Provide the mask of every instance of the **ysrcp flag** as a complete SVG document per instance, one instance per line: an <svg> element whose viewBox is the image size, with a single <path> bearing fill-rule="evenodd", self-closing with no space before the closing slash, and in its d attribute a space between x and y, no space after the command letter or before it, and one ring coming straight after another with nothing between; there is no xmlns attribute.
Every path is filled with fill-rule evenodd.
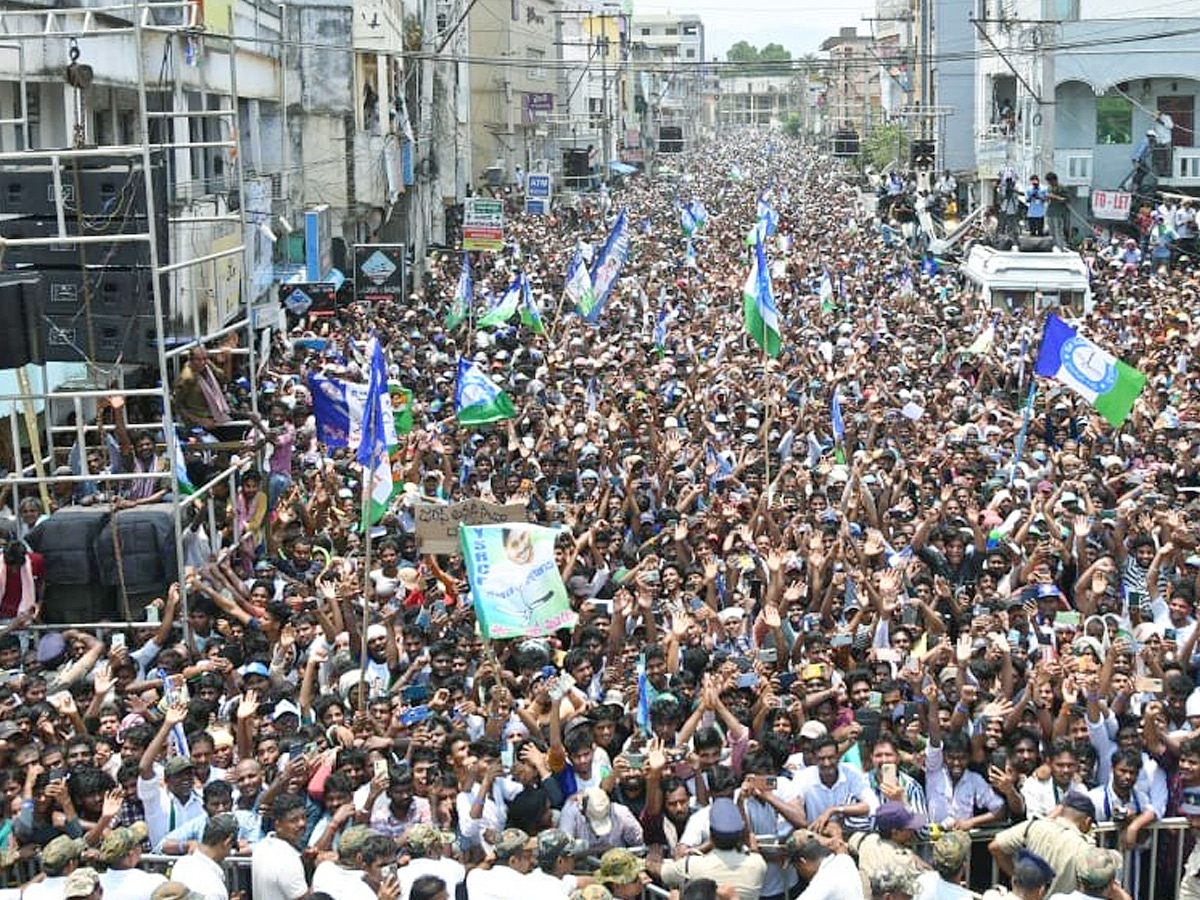
<svg viewBox="0 0 1200 900"><path fill-rule="evenodd" d="M459 534L476 615L483 638L497 639L547 635L563 628L573 628L579 618L571 609L565 585L555 562L554 547L558 530L522 523L508 523L497 525L460 525Z"/></svg>
<svg viewBox="0 0 1200 900"><path fill-rule="evenodd" d="M308 383L313 400L313 408L317 429L317 438L329 448L346 447L357 449L361 439L364 411L367 405L369 393L369 385L318 375L309 375ZM382 400L384 419L384 435L388 448L398 445L396 423L391 397L385 394Z"/></svg>
<svg viewBox="0 0 1200 900"><path fill-rule="evenodd" d="M587 261L581 248L577 247L573 258L567 272L564 290L565 297L570 301L571 307L586 319L590 316L595 305L595 295Z"/></svg>
<svg viewBox="0 0 1200 900"><path fill-rule="evenodd" d="M590 310L582 315L589 324L595 324L606 301L629 254L630 248L630 237L627 218L627 210L623 207L611 229L606 243L590 272L593 289L594 301Z"/></svg>
<svg viewBox="0 0 1200 900"><path fill-rule="evenodd" d="M1146 376L1080 335L1076 330L1055 315L1048 315L1036 364L1036 374L1055 379L1080 394L1114 427L1122 426L1146 382Z"/></svg>

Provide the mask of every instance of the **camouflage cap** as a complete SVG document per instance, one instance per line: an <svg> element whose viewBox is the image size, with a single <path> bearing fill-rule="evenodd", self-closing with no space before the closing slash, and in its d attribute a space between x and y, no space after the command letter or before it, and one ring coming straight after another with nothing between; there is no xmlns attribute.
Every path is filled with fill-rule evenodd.
<svg viewBox="0 0 1200 900"><path fill-rule="evenodd" d="M789 860L795 861L802 856L809 856L813 851L814 844L824 847L814 832L804 828L794 830L788 837L784 845L785 851Z"/></svg>
<svg viewBox="0 0 1200 900"><path fill-rule="evenodd" d="M370 827L363 825L352 825L342 831L337 841L337 848L339 856L344 859L352 859L362 848L365 842L375 832Z"/></svg>
<svg viewBox="0 0 1200 900"><path fill-rule="evenodd" d="M540 833L537 837L536 855L539 863L552 864L563 858L573 856L582 856L587 850L588 844L581 840L576 840L560 829L549 829Z"/></svg>
<svg viewBox="0 0 1200 900"><path fill-rule="evenodd" d="M932 861L935 868L944 875L954 874L964 865L970 854L971 848L971 842L969 836L963 831L950 831L941 835L933 845L932 852Z"/></svg>
<svg viewBox="0 0 1200 900"><path fill-rule="evenodd" d="M59 835L46 844L41 853L43 868L50 870L49 874L58 874L69 862L80 859L87 843L81 838L72 838L65 835Z"/></svg>
<svg viewBox="0 0 1200 900"><path fill-rule="evenodd" d="M1091 891L1102 891L1108 887L1116 877L1120 869L1121 857L1116 851L1098 848L1092 848L1082 852L1076 857L1075 870L1079 885Z"/></svg>
<svg viewBox="0 0 1200 900"><path fill-rule="evenodd" d="M569 900L614 900L609 890L600 884L593 883L573 891L569 896Z"/></svg>
<svg viewBox="0 0 1200 900"><path fill-rule="evenodd" d="M515 828L506 828L501 833L494 845L494 851L497 858L505 859L525 849L534 849L536 842L525 831Z"/></svg>
<svg viewBox="0 0 1200 900"><path fill-rule="evenodd" d="M910 865L895 865L885 867L870 876L871 891L873 896L880 897L884 894L889 893L907 894L912 897L916 892L916 873Z"/></svg>
<svg viewBox="0 0 1200 900"><path fill-rule="evenodd" d="M596 881L606 884L624 885L633 883L639 880L639 876L645 867L644 861L626 849L620 848L614 848L605 852L601 858L599 867L594 874Z"/></svg>
<svg viewBox="0 0 1200 900"><path fill-rule="evenodd" d="M186 884L176 881L169 881L158 886L151 895L150 900L204 900L205 895L192 890Z"/></svg>
<svg viewBox="0 0 1200 900"><path fill-rule="evenodd" d="M89 897L100 884L100 877L97 871L90 867L81 867L72 872L67 878L62 893L64 900Z"/></svg>
<svg viewBox="0 0 1200 900"><path fill-rule="evenodd" d="M147 836L147 828L144 822L137 822L130 826L116 829L104 836L99 849L99 854L102 861L106 863L111 863L121 859L145 841Z"/></svg>
<svg viewBox="0 0 1200 900"><path fill-rule="evenodd" d="M453 835L442 831L429 824L418 824L409 829L405 837L405 842L412 851L419 854L426 854L453 841Z"/></svg>
<svg viewBox="0 0 1200 900"><path fill-rule="evenodd" d="M172 777L187 771L194 770L195 766L189 756L176 756L169 758L164 766L164 777Z"/></svg>

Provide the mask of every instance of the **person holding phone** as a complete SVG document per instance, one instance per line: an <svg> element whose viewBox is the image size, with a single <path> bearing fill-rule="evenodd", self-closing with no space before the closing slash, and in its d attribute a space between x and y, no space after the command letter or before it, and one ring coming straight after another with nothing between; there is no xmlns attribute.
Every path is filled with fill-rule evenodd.
<svg viewBox="0 0 1200 900"><path fill-rule="evenodd" d="M767 864L762 890L762 900L780 900L791 895L796 883L794 868L787 866L785 843L795 828L803 827L805 821L801 798L795 780L783 775L782 762L767 749L759 749L746 754L743 764L744 775L739 802L749 828L756 836L759 850Z"/></svg>
<svg viewBox="0 0 1200 900"><path fill-rule="evenodd" d="M876 792L881 802L898 803L915 815L924 817L928 814L924 789L918 781L899 768L900 757L895 737L886 732L880 734L871 746L869 753L870 768L867 774L868 785ZM847 817L847 827L851 830L868 830L871 823L866 817Z"/></svg>

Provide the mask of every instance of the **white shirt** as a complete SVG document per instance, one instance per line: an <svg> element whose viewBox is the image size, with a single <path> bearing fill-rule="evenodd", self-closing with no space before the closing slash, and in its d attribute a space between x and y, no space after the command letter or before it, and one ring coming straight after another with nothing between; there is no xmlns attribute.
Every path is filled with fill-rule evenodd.
<svg viewBox="0 0 1200 900"><path fill-rule="evenodd" d="M535 868L525 876L530 883L530 890L535 891L539 897L553 897L559 900L566 900L575 888L577 882L575 875L569 875L564 878L559 878L545 872L539 868Z"/></svg>
<svg viewBox="0 0 1200 900"><path fill-rule="evenodd" d="M137 869L110 869L99 876L103 890L103 896L115 900L148 900L154 891L168 880L161 874L146 872Z"/></svg>
<svg viewBox="0 0 1200 900"><path fill-rule="evenodd" d="M751 827L760 841L784 843L795 829L776 809L764 800L748 797L745 802L745 812ZM790 892L796 881L795 867L775 861L768 860L767 871L762 890L764 896ZM776 789L772 793L781 800L788 803L801 800L796 780L778 776Z"/></svg>
<svg viewBox="0 0 1200 900"><path fill-rule="evenodd" d="M224 872L221 866L207 856L194 850L175 862L171 871L171 879L187 885L191 890L204 896L205 900L229 900L229 894Z"/></svg>
<svg viewBox="0 0 1200 900"><path fill-rule="evenodd" d="M710 834L710 806L704 806L692 812L687 821L683 833L679 838L678 843L694 848L702 846L708 841Z"/></svg>
<svg viewBox="0 0 1200 900"><path fill-rule="evenodd" d="M1043 780L1030 776L1023 782L1020 791L1026 806L1026 814L1029 819L1046 817L1071 792L1084 793L1084 789L1077 784L1073 784L1065 791L1057 787L1053 779L1049 778Z"/></svg>
<svg viewBox="0 0 1200 900"><path fill-rule="evenodd" d="M506 865L497 865L490 869L474 869L468 873L466 881L468 897L472 900L557 900L557 896L546 890L523 874Z"/></svg>
<svg viewBox="0 0 1200 900"><path fill-rule="evenodd" d="M830 787L821 782L819 766L811 766L794 779L796 792L803 796L806 816L810 822L832 807L866 803L868 807L868 815L873 815L879 805L879 801L865 774L845 763L839 763L837 781Z"/></svg>
<svg viewBox="0 0 1200 900"><path fill-rule="evenodd" d="M946 825L949 820L972 818L979 807L995 812L1005 807L1005 802L978 773L968 770L964 772L957 783L952 783L949 772L944 763L942 747L930 745L926 751L926 789L930 822Z"/></svg>
<svg viewBox="0 0 1200 900"><path fill-rule="evenodd" d="M204 816L202 796L193 789L185 803L181 803L176 796L169 791L164 781L160 778L144 779L139 776L137 783L137 794L143 805L150 846L157 846L166 834L192 820Z"/></svg>
<svg viewBox="0 0 1200 900"><path fill-rule="evenodd" d="M862 888L862 881L857 866L847 854L835 854L825 858L804 891L798 896L797 900L865 900Z"/></svg>
<svg viewBox="0 0 1200 900"><path fill-rule="evenodd" d="M455 897L457 887L466 880L466 868L456 860L448 858L435 859L421 858L413 858L407 865L398 869L398 877L401 889L400 900L407 900L413 883L419 877L430 875L440 878L446 885L448 897Z"/></svg>
<svg viewBox="0 0 1200 900"><path fill-rule="evenodd" d="M48 877L41 882L31 884L26 887L22 895L33 900L62 900L67 876Z"/></svg>
<svg viewBox="0 0 1200 900"><path fill-rule="evenodd" d="M966 900L974 896L971 891L946 881L935 871L927 871L920 874L917 878L917 892L914 896L914 900Z"/></svg>
<svg viewBox="0 0 1200 900"><path fill-rule="evenodd" d="M255 900L296 900L309 890L300 853L288 842L278 838L271 832L254 847L252 857L252 895Z"/></svg>
<svg viewBox="0 0 1200 900"><path fill-rule="evenodd" d="M320 863L314 872L312 889L314 893L319 892L327 893L338 900L376 900L377 895L363 880L364 873L360 870L344 868L333 861L329 860Z"/></svg>

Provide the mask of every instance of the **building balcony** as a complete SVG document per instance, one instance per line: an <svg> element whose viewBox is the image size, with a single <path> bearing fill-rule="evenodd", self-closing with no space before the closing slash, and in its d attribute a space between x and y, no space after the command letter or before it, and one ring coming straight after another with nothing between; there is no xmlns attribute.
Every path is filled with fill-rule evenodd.
<svg viewBox="0 0 1200 900"><path fill-rule="evenodd" d="M1193 187L1200 186L1200 148L1190 147L1175 147L1171 153L1171 162L1169 174L1160 177L1159 182L1165 185L1179 187Z"/></svg>

